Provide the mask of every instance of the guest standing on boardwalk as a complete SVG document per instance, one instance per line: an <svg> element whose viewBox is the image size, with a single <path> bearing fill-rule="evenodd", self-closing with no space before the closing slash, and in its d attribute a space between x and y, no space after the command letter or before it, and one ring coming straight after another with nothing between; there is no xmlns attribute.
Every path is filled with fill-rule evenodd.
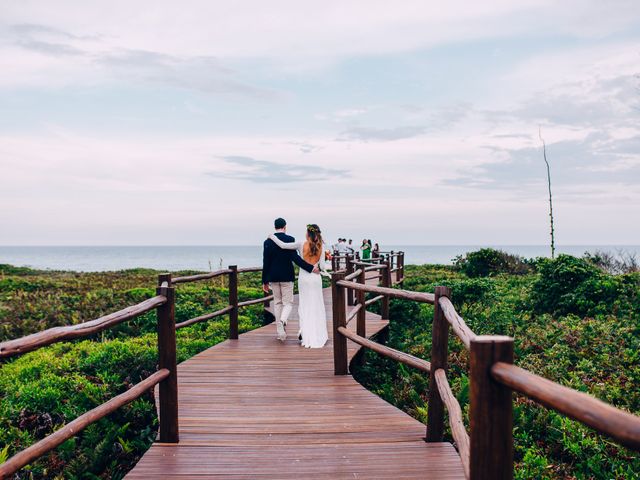
<svg viewBox="0 0 640 480"><path fill-rule="evenodd" d="M360 249L362 252L362 260L369 260L371 257L371 245L367 239L363 239Z"/></svg>
<svg viewBox="0 0 640 480"><path fill-rule="evenodd" d="M372 258L379 258L380 255L379 254L380 250L379 245L378 243L375 243L372 250Z"/></svg>

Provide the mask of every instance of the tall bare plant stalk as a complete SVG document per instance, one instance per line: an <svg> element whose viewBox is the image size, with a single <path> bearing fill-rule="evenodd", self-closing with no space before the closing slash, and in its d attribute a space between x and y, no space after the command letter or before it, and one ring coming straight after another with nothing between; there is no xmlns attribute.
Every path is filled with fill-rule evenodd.
<svg viewBox="0 0 640 480"><path fill-rule="evenodd" d="M539 127L539 137L542 143L543 149L543 157L546 165L548 185L549 203L550 230L551 242L551 257L555 259L555 239L554 222L553 211L552 194L551 185L550 166L546 154L546 145L544 140L541 134L541 127Z"/></svg>

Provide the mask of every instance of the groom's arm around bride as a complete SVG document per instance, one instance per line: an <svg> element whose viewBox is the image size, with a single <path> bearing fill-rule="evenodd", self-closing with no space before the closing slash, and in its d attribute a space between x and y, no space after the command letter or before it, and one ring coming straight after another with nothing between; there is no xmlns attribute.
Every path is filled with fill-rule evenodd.
<svg viewBox="0 0 640 480"><path fill-rule="evenodd" d="M263 260L262 281L264 290L268 292L268 284L273 283L294 282L295 278L293 263L310 273L316 270L314 266L302 259L296 250L281 249L270 239L266 239L263 245ZM288 243L295 243L295 238L286 234L286 222L282 219L277 219L274 226L276 230L275 236L283 242Z"/></svg>

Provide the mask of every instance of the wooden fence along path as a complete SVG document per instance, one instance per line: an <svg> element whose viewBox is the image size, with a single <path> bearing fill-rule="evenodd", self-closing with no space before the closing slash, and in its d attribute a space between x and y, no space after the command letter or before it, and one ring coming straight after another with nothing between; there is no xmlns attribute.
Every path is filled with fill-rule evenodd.
<svg viewBox="0 0 640 480"><path fill-rule="evenodd" d="M443 479L464 478L460 461L455 449L448 443L428 444L424 442L424 426L364 388L350 376L335 376L332 341L322 349L305 349L297 341L298 319L295 307L286 331L289 335L285 343L277 342L274 324L240 335L238 341L228 340L209 349L178 365L178 391L180 443L176 444L155 443L126 478L131 479L216 477L251 478L424 478ZM367 313L367 336L381 331L389 323L378 315ZM330 332L332 324L331 290L324 290ZM350 344L347 357L352 358L359 346Z"/></svg>
<svg viewBox="0 0 640 480"><path fill-rule="evenodd" d="M158 371L122 394L88 412L0 465L0 478L6 478L90 425L157 385L156 395L160 424L158 439L126 478L411 478L492 480L513 478L512 391L579 421L634 450L640 450L640 418L617 409L590 396L559 385L513 365L513 339L505 336L476 336L456 312L447 287L436 287L434 294L392 288L404 281L404 255L392 252L384 258L363 262L348 256L334 258L331 288L323 290L331 339L326 348L309 350L299 347L296 336L298 320L294 312L288 326L289 338L284 344L276 341L274 324L238 336L238 310L245 306L269 302L271 297L238 301L238 274L256 271L260 268L239 269L233 266L216 272L172 279L170 274L160 276L156 297L84 324L55 328L0 344L0 358L10 357L56 342L91 335L156 308L158 323ZM362 387L348 375L349 365L361 346L429 375L428 423L426 427ZM390 348L373 339L389 324L389 302L391 297L435 305L430 362ZM229 305L223 309L176 324L174 314L176 285L209 279L222 275L229 278ZM229 339L176 366L176 329L223 315L229 315ZM470 352L470 434L466 429L460 407L447 382L447 350L450 329ZM456 447L443 440L446 411ZM372 314L365 308L379 301L381 315Z"/></svg>

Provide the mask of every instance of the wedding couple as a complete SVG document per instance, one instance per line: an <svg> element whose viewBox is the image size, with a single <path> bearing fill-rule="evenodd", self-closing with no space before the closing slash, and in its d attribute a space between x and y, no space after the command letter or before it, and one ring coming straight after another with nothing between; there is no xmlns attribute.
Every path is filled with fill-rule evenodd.
<svg viewBox="0 0 640 480"><path fill-rule="evenodd" d="M286 220L279 218L274 221L275 232L264 241L262 280L264 291L268 293L270 288L273 293L277 339L284 342L287 336L285 328L293 307L294 297L294 273L293 262L301 268L298 279L299 301L299 325L298 338L303 346L309 348L322 348L328 340L327 325L323 298L321 274L328 275L324 269L324 249L320 228L314 224L307 225L306 241L301 245L293 237L286 234ZM302 256L297 253L301 246Z"/></svg>

